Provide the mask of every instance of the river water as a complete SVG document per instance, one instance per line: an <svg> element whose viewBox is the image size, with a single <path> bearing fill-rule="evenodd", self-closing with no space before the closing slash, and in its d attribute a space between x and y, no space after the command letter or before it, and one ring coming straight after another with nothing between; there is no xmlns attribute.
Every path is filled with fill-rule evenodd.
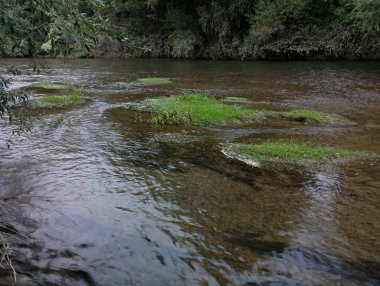
<svg viewBox="0 0 380 286"><path fill-rule="evenodd" d="M7 204L2 211L2 221L16 234L8 236L13 250L12 259L21 285L380 285L380 168L378 163L361 161L342 167L311 172L300 172L292 168L253 168L224 157L220 150L220 143L285 138L293 138L358 150L368 150L380 153L380 64L376 62L242 62L186 61L150 59L80 59L72 60L40 60L44 67L43 73L27 75L32 63L27 60L1 60L1 70L14 63L23 69L24 75L15 78L13 88L19 88L44 79L79 84L88 98L84 106L44 114L30 133L13 136L3 119L0 134L0 198ZM274 123L237 127L165 127L152 125L136 120L136 114L117 107L146 98L180 94L184 91L203 92L217 97L240 96L251 99L256 106L276 109L309 108L342 114L357 124L348 126L326 127ZM170 131L193 136L190 142L166 143L156 139ZM159 86L136 83L136 79L144 77L169 77L174 83ZM8 285L9 281L5 271L0 278L0 285ZM12 139L10 150L5 143L7 139Z"/></svg>

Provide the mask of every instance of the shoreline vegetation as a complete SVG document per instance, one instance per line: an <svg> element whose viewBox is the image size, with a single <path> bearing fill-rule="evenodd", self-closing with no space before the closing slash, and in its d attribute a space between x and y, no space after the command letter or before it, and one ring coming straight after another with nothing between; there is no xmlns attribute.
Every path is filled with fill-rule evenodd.
<svg viewBox="0 0 380 286"><path fill-rule="evenodd" d="M197 1L153 0L93 1L60 0L49 3L49 9L32 5L27 1L1 0L3 19L0 23L0 56L5 57L134 57L148 57L194 59L278 60L380 60L380 0L343 0L331 1L309 0L286 0L280 1L258 0L216 0Z"/></svg>

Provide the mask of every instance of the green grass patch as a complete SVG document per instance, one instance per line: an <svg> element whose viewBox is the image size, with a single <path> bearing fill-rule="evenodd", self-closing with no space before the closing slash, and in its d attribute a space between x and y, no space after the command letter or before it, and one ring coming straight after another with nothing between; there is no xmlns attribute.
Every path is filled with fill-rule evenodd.
<svg viewBox="0 0 380 286"><path fill-rule="evenodd" d="M292 163L296 163L304 165L315 163L320 164L332 162L332 161L341 159L368 158L377 157L377 154L364 151L354 151L342 148L337 148L317 145L305 142L297 142L293 140L280 140L278 141L268 141L258 144L234 143L227 146L224 151L228 155L249 163L255 162L259 164L264 161L275 161Z"/></svg>
<svg viewBox="0 0 380 286"><path fill-rule="evenodd" d="M169 84L173 82L170 79L166 78L153 77L151 78L144 78L138 79L139 82L149 84Z"/></svg>
<svg viewBox="0 0 380 286"><path fill-rule="evenodd" d="M65 83L52 82L50 81L45 80L40 82L32 84L31 87L36 88L44 89L57 90L67 90L71 91L76 88L75 87L74 85Z"/></svg>
<svg viewBox="0 0 380 286"><path fill-rule="evenodd" d="M232 105L226 103L246 103L251 102L247 99L238 97L229 97L219 100L204 94L185 93L175 97L151 98L130 106L129 108L141 111L152 112L151 122L159 124L192 125L218 125L247 122L249 121L262 122L271 118L279 118L285 120L299 121L312 124L329 125L350 124L351 122L340 115L311 110L305 109L299 109L281 112L277 111L252 109L241 106Z"/></svg>
<svg viewBox="0 0 380 286"><path fill-rule="evenodd" d="M78 91L74 91L67 95L57 95L45 96L31 101L32 105L36 107L64 107L78 104L83 103L80 92Z"/></svg>
<svg viewBox="0 0 380 286"><path fill-rule="evenodd" d="M151 122L159 124L192 125L219 125L232 122L245 120L253 118L257 114L254 110L223 104L219 102L214 98L207 95L200 94L184 93L185 94L175 97L170 97L147 99L134 106L136 110L152 112Z"/></svg>
<svg viewBox="0 0 380 286"><path fill-rule="evenodd" d="M342 124L347 123L350 121L348 120L342 116L335 114L327 113L313 110L303 109L296 109L290 111L284 112L280 112L279 115L282 118L289 120L304 122L314 124L328 125L331 124Z"/></svg>
<svg viewBox="0 0 380 286"><path fill-rule="evenodd" d="M222 99L222 102L229 103L246 104L252 102L249 99L241 97L237 97L231 96L233 97L226 97Z"/></svg>

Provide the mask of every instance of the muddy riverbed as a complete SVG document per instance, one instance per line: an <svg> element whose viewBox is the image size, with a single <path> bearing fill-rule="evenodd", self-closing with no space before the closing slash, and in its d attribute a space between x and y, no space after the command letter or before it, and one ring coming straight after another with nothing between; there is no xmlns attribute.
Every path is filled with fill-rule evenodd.
<svg viewBox="0 0 380 286"><path fill-rule="evenodd" d="M14 251L12 257L20 285L380 285L380 167L377 161L359 160L343 166L312 171L301 171L293 166L255 168L225 157L221 151L220 144L228 142L254 142L267 139L289 138L355 150L366 150L380 153L380 65L376 62L229 62L140 59L91 59L83 60L40 60L45 67L42 74L15 77L13 88L21 88L42 80L73 83L81 87L86 98L85 105L44 113L30 133L14 136L3 120L0 135L0 197L7 205L1 219L18 234L7 237ZM148 98L180 94L184 91L205 93L219 98L237 96L249 99L255 107L272 109L307 108L340 114L356 124L325 126L272 122L239 126L203 127L150 125L139 119L135 112L119 107ZM30 70L31 61L25 60L1 60L1 71L13 63L25 71ZM164 77L173 83L160 85L140 83L137 79L147 77ZM0 285L8 285L8 276L4 272L0 278ZM182 140L161 140L171 133ZM12 140L11 149L5 143L8 138Z"/></svg>

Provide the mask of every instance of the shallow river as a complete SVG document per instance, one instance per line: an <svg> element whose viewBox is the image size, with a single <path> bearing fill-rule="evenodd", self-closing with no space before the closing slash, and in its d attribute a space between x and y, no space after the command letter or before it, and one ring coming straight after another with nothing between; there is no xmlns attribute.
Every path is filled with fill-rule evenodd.
<svg viewBox="0 0 380 286"><path fill-rule="evenodd" d="M12 260L18 275L19 285L281 285L380 285L380 166L374 162L355 162L343 167L312 172L301 172L294 168L253 168L224 157L220 150L220 143L283 138L294 138L357 150L368 150L380 153L380 64L375 62L229 62L138 59L97 59L93 60L42 60L45 69L41 75L17 76L12 87L17 88L45 79L75 83L81 86L88 100L84 106L43 115L31 133L13 136L3 120L0 135L0 197L6 204L2 213L3 222L10 219L6 226L18 234L8 236L13 250ZM183 90L206 93L217 97L240 96L251 99L255 106L276 109L309 108L341 114L357 124L348 126L328 127L273 123L240 127L199 128L165 127L150 125L136 119L137 115L117 107L146 98L180 94ZM192 136L190 142L165 143L157 139L168 132L178 132ZM160 86L135 83L141 77L169 77L174 83ZM13 63L27 71L31 69L29 60L1 60L1 71ZM0 285L9 285L7 274L0 275ZM12 140L10 150L5 142L8 138Z"/></svg>

